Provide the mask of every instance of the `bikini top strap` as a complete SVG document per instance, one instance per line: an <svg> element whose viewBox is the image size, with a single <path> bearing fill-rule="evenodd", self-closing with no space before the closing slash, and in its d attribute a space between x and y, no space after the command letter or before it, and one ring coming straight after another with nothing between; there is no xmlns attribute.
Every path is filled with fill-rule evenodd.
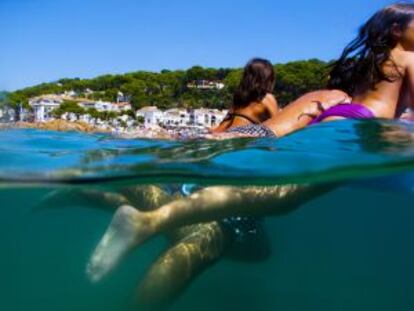
<svg viewBox="0 0 414 311"><path fill-rule="evenodd" d="M243 118L250 122L252 124L259 124L259 123L247 116L239 113L228 112L226 116L225 117L222 122L226 121L230 121L230 123L227 127L227 129L231 127L232 127L235 117L238 117Z"/></svg>
<svg viewBox="0 0 414 311"><path fill-rule="evenodd" d="M243 118L253 124L258 124L260 123L255 120L254 120L248 116L244 115L245 114L235 113L231 113L233 119L233 121L235 117L238 117Z"/></svg>

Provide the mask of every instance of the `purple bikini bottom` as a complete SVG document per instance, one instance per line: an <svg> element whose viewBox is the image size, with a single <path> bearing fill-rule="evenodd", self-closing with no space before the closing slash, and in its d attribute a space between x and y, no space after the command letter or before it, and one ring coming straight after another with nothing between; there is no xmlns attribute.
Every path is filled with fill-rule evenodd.
<svg viewBox="0 0 414 311"><path fill-rule="evenodd" d="M339 104L335 106L331 107L323 112L320 116L316 117L310 124L310 125L319 123L323 121L324 119L332 117L342 117L348 119L366 119L375 118L373 112L363 105L356 103L352 103L348 104Z"/></svg>

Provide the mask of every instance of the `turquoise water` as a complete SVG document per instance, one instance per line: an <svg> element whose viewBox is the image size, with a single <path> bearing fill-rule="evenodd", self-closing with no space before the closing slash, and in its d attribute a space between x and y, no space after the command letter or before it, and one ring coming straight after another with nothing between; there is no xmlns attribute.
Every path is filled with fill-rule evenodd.
<svg viewBox="0 0 414 311"><path fill-rule="evenodd" d="M26 130L0 130L0 209L0 242L3 250L0 259L1 291L0 310L90 310L115 311L144 310L135 299L138 286L149 266L168 245L163 236L151 240L128 256L118 267L97 284L89 281L85 272L86 264L115 211L102 208L101 203L75 194L85 190L119 193L125 188L140 184L194 183L208 185L281 185L287 183L307 183L336 182L341 186L282 217L269 217L265 221L272 251L271 257L259 262L243 262L223 258L199 275L169 307L173 310L414 310L413 226L414 172L414 125L391 122L363 122L341 121L313 127L281 139L239 139L228 141L176 141L122 140L103 135L93 135Z"/></svg>

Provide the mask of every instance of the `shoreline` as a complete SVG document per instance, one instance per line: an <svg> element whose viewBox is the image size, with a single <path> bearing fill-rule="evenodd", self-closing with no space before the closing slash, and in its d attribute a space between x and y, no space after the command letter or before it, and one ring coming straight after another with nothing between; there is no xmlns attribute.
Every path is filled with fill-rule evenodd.
<svg viewBox="0 0 414 311"><path fill-rule="evenodd" d="M73 122L62 120L52 120L54 121L42 122L24 122L18 121L20 122L6 123L0 123L0 129L37 129L57 131L73 131L91 133L110 133L110 130L106 130L92 126L81 121L77 121Z"/></svg>
<svg viewBox="0 0 414 311"><path fill-rule="evenodd" d="M109 127L104 128L90 125L84 122L80 121L52 120L51 121L41 122L26 122L0 123L0 130L5 129L35 129L64 132L79 132L91 134L109 134L119 138L132 139L136 138L159 139L168 139L177 138L181 135L179 130L167 130L161 127L146 128L138 127L126 130L112 127L108 128Z"/></svg>

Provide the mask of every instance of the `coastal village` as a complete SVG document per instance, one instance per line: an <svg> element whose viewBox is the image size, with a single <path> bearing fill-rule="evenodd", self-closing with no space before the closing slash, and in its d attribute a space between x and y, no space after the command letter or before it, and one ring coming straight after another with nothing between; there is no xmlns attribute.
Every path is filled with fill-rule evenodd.
<svg viewBox="0 0 414 311"><path fill-rule="evenodd" d="M155 106L146 106L134 111L130 101L130 97L119 91L115 102L89 99L94 92L87 88L81 95L74 90L66 91L61 94L46 94L29 99L29 108L11 109L0 107L0 122L20 122L40 125L49 123L53 121L62 120L67 122L84 124L97 131L110 132L118 134L132 134L143 137L150 137L160 131L165 131L171 134L178 133L189 136L199 133L205 133L210 128L218 125L224 118L229 111L203 108L195 109L174 108L162 110ZM188 88L196 88L202 90L221 89L225 87L223 83L202 80L192 82L187 85ZM79 110L73 109L57 115L57 111L67 103L76 104Z"/></svg>
<svg viewBox="0 0 414 311"><path fill-rule="evenodd" d="M242 74L241 68L204 68L200 66L194 66L186 70L162 70L158 72L135 71L122 74L108 74L88 79L74 78L65 78L12 91L0 91L0 127L27 127L64 130L73 126L82 131L120 133L124 136L149 137L159 137L158 133L186 135L191 133L204 134L210 128L219 124L228 113L227 109L232 105L233 94L239 84ZM273 65L278 75L278 81L274 90L279 104L282 108L301 94L323 88L327 74L328 63L315 59Z"/></svg>

